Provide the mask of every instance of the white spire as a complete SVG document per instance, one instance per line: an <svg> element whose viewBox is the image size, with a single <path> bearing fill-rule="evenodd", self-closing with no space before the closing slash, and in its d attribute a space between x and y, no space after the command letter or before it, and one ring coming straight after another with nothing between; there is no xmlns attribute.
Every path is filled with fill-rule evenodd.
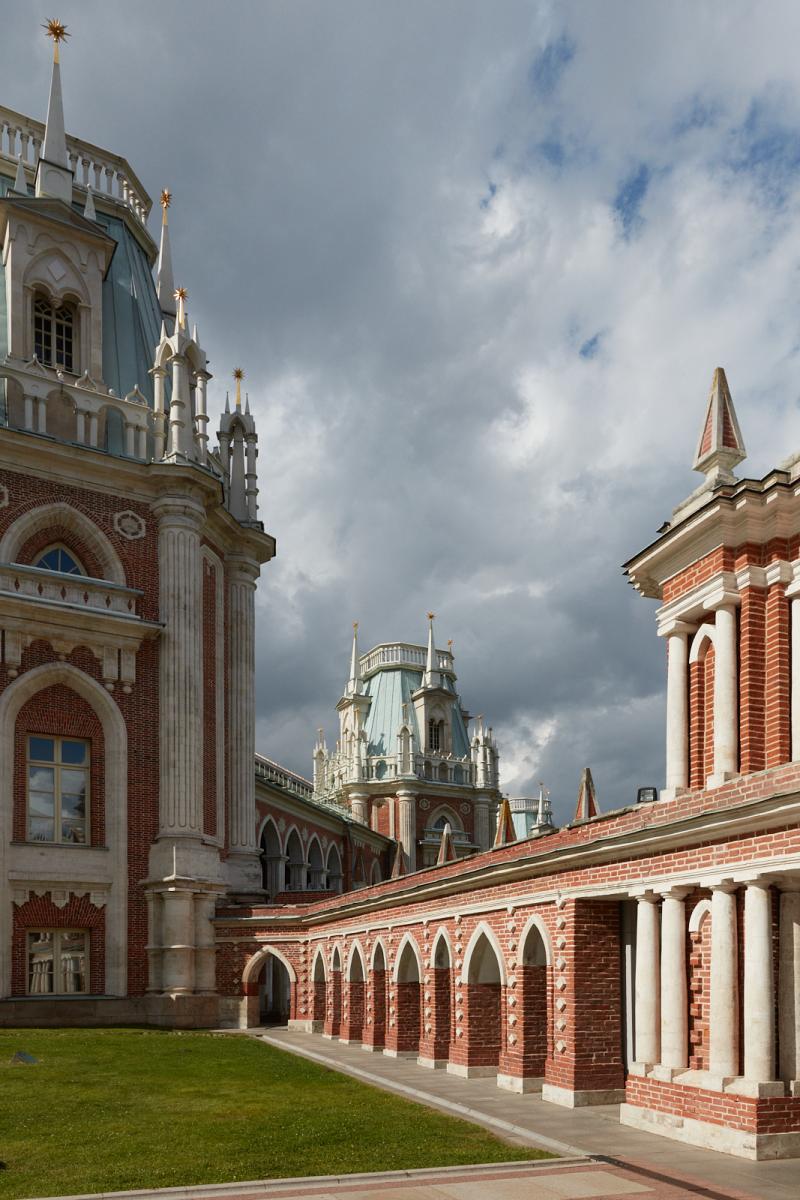
<svg viewBox="0 0 800 1200"><path fill-rule="evenodd" d="M176 316L175 290L168 225L168 210L171 200L171 193L165 188L161 194L160 201L162 209L162 223L159 256L157 266L157 282L156 286L159 303L162 312L172 316Z"/></svg>
<svg viewBox="0 0 800 1200"><path fill-rule="evenodd" d="M363 681L361 673L360 660L357 637L358 631L358 622L353 622L353 637L351 655L350 673L346 689L346 695L350 696L361 694Z"/></svg>
<svg viewBox="0 0 800 1200"><path fill-rule="evenodd" d="M425 671L423 677L422 684L423 688L438 687L439 683L437 658L435 650L434 633L433 623L435 615L432 611L427 614L429 622L427 654Z"/></svg>
<svg viewBox="0 0 800 1200"><path fill-rule="evenodd" d="M73 176L69 166L66 141L60 73L59 44L67 35L61 22L51 21L46 28L49 36L54 40L54 54L45 134L36 174L36 196L52 196L71 205Z"/></svg>

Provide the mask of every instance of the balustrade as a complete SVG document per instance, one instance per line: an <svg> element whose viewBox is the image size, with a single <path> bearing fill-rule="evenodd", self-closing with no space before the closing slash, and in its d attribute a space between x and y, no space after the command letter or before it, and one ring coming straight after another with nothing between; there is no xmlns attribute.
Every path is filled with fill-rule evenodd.
<svg viewBox="0 0 800 1200"><path fill-rule="evenodd" d="M69 576L39 568L13 564L0 564L0 593L20 597L135 617L138 599L144 594L138 590L83 576Z"/></svg>

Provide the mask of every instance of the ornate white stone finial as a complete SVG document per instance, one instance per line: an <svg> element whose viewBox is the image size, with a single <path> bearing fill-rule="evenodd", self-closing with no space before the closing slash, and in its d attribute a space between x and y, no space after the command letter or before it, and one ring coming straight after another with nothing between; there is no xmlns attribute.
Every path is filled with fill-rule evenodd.
<svg viewBox="0 0 800 1200"><path fill-rule="evenodd" d="M732 483L735 479L733 468L746 457L746 451L724 369L719 366L714 373L706 409L705 417L692 468L705 474L707 483L712 486L721 483Z"/></svg>

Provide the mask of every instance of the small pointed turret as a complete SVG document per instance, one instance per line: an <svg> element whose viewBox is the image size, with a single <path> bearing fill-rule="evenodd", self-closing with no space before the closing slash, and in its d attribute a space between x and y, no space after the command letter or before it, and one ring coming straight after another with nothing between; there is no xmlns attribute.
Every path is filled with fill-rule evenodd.
<svg viewBox="0 0 800 1200"><path fill-rule="evenodd" d="M596 796L595 788L590 768L586 767L582 770L574 821L587 820L598 815L600 811Z"/></svg>
<svg viewBox="0 0 800 1200"><path fill-rule="evenodd" d="M449 862L456 861L458 857L455 850L450 823L446 822L443 828L440 845L436 862L437 867L443 865Z"/></svg>
<svg viewBox="0 0 800 1200"><path fill-rule="evenodd" d="M345 695L352 696L361 694L363 690L363 684L357 638L358 632L358 622L353 622L353 636L351 654L350 674L345 691Z"/></svg>
<svg viewBox="0 0 800 1200"><path fill-rule="evenodd" d="M422 682L422 688L429 688L439 686L439 676L436 652L435 649L433 621L436 615L432 612L427 613L429 624L426 664Z"/></svg>
<svg viewBox="0 0 800 1200"><path fill-rule="evenodd" d="M707 404L705 417L692 468L706 475L706 484L713 487L719 484L735 482L733 468L746 457L746 451L724 369L718 366L714 374Z"/></svg>
<svg viewBox="0 0 800 1200"><path fill-rule="evenodd" d="M36 175L36 196L51 196L71 205L72 199L73 173L70 169L67 151L60 72L59 44L69 36L64 25L56 20L50 20L44 27L54 46L52 73L45 134Z"/></svg>
<svg viewBox="0 0 800 1200"><path fill-rule="evenodd" d="M168 222L168 211L171 201L171 193L167 188L161 191L160 203L162 208L162 223L159 255L157 265L156 288L159 303L162 313L174 317L176 314L175 291Z"/></svg>
<svg viewBox="0 0 800 1200"><path fill-rule="evenodd" d="M91 187L87 187L87 196L83 214L85 219L93 221L96 221L96 211Z"/></svg>
<svg viewBox="0 0 800 1200"><path fill-rule="evenodd" d="M514 826L511 810L508 798L504 796L501 801L498 811L498 821L496 835L494 841L494 847L498 847L513 843L517 840L516 832Z"/></svg>
<svg viewBox="0 0 800 1200"><path fill-rule="evenodd" d="M396 849L391 870L390 879L397 879L403 877L407 874L406 859L402 844L403 843L397 842Z"/></svg>

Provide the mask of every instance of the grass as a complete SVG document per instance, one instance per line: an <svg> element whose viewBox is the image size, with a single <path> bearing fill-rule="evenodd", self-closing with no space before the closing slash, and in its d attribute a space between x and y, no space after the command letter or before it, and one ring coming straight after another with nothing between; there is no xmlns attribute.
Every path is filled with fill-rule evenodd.
<svg viewBox="0 0 800 1200"><path fill-rule="evenodd" d="M17 1198L257 1179L547 1158L546 1152L506 1144L483 1129L397 1097L247 1037L137 1029L55 1030L0 1030L0 1198ZM10 1065L16 1051L25 1051L39 1059L36 1065Z"/></svg>

